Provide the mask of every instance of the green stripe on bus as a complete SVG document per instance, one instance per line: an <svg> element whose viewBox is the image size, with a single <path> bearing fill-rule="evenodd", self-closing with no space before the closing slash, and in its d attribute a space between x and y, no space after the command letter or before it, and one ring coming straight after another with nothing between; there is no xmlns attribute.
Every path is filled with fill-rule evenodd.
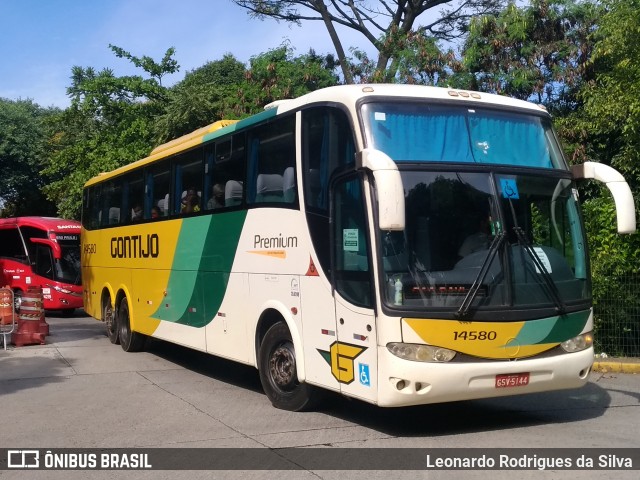
<svg viewBox="0 0 640 480"><path fill-rule="evenodd" d="M242 129L269 119L276 116L277 112L277 108L272 108L262 112L239 121L239 122L203 136L202 142L205 143L209 141L226 135L232 132Z"/></svg>
<svg viewBox="0 0 640 480"><path fill-rule="evenodd" d="M522 345L532 345L554 343L560 343L581 333L588 320L590 311L581 311L560 316L551 317L539 320L526 321L517 336L517 341Z"/></svg>
<svg viewBox="0 0 640 480"><path fill-rule="evenodd" d="M197 327L205 326L215 317L223 300L229 280L229 273L233 264L247 212L241 211L208 216L195 217L183 220L167 289L167 295L163 305L157 309L151 317Z"/></svg>

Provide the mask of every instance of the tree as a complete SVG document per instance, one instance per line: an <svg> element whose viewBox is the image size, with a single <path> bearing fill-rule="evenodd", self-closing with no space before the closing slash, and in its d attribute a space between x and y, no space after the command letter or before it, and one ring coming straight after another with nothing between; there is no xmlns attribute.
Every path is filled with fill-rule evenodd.
<svg viewBox="0 0 640 480"><path fill-rule="evenodd" d="M598 132L603 143L595 149L598 155L605 161L621 171L627 179L633 182L633 190L640 194L640 52L637 47L640 40L640 0L606 0L604 4L608 12L602 17L598 30L594 35L597 40L591 64L597 72L597 77L584 86L580 93L585 105L586 120L592 131Z"/></svg>
<svg viewBox="0 0 640 480"><path fill-rule="evenodd" d="M158 117L154 127L156 135L156 143L160 144L185 134L223 118L238 118L230 105L236 97L238 87L245 79L245 65L230 54L226 54L221 60L209 62L202 66L187 73L184 79L168 90L168 101L163 114Z"/></svg>
<svg viewBox="0 0 640 480"><path fill-rule="evenodd" d="M572 0L532 0L530 5L519 7L514 3L510 3L500 13L474 18L470 23L468 36L463 47L463 65L472 75L472 89L512 96L526 100L532 99L558 112L575 109L578 104L576 97L577 91L594 74L587 64L594 46L589 36L596 26L603 9L598 4L591 2L576 2Z"/></svg>
<svg viewBox="0 0 640 480"><path fill-rule="evenodd" d="M238 93L237 111L243 115L258 113L267 104L279 99L295 98L315 90L326 87L336 85L338 80L333 71L336 65L335 61L331 55L323 56L318 55L312 50L306 54L294 57L292 49L286 45L276 48L250 58L249 67L245 76L245 82L239 86Z"/></svg>
<svg viewBox="0 0 640 480"><path fill-rule="evenodd" d="M607 0L602 3L602 13L589 38L594 45L587 65L591 75L582 83L576 97L581 107L558 121L559 132L571 148L570 161L577 163L593 160L613 166L624 175L632 190L636 203L636 212L640 207L640 53L637 48L640 37L640 0ZM618 235L615 226L615 208L608 190L596 182L591 182L581 187L581 197L590 252L593 282L594 322L598 350L611 354L623 356L638 355L639 330L634 317L640 307L636 287L640 278L640 235Z"/></svg>
<svg viewBox="0 0 640 480"><path fill-rule="evenodd" d="M287 46L282 46L251 58L248 68L228 53L221 60L210 62L188 73L183 80L168 91L169 99L164 113L159 117L155 126L159 144L221 119L239 119L261 111L266 104L279 99L295 97L326 86L334 85L338 80L332 72L336 66L331 56L323 57L317 55L312 51L305 55L294 57L292 49Z"/></svg>
<svg viewBox="0 0 640 480"><path fill-rule="evenodd" d="M51 215L55 213L55 206L44 197L41 190L47 179L41 173L47 151L48 126L47 118L56 113L56 109L43 109L29 100L21 100L13 101L0 98L0 172L0 201L3 214L7 216L38 215Z"/></svg>
<svg viewBox="0 0 640 480"><path fill-rule="evenodd" d="M366 76L376 81L390 81L394 79L400 66L399 51L404 50L407 41L416 36L441 40L451 40L460 36L466 29L467 22L474 16L494 12L501 3L501 0L381 0L375 1L351 0L233 0L237 5L248 10L251 16L262 19L271 18L300 25L304 21L321 21L327 29L338 58L345 83L354 83L349 61L337 30L337 26L346 27L362 34L378 53L378 57L375 63L375 74ZM430 17L427 24L417 25L418 18L429 12L434 12L437 7L447 7L436 17Z"/></svg>
<svg viewBox="0 0 640 480"><path fill-rule="evenodd" d="M116 77L111 70L105 69L97 73L93 68L72 67L72 83L68 90L72 105L58 116L56 123L59 129L52 138L52 153L45 171L53 180L44 188L48 198L55 202L60 213L67 218L79 218L83 184L90 178L104 171L109 171L146 156L154 145L154 123L157 116L163 113L168 98L167 89L161 85L161 77L167 73L174 73L179 65L172 59L173 49L169 49L159 64L147 57L138 58L117 47L110 46L116 55L126 58L146 72L149 78L138 76Z"/></svg>

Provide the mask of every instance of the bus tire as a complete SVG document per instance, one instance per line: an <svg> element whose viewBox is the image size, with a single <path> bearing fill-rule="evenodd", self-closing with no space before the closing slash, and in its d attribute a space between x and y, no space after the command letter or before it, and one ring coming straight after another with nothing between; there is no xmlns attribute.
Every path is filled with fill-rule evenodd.
<svg viewBox="0 0 640 480"><path fill-rule="evenodd" d="M102 317L105 323L107 336L112 344L119 344L119 331L117 319L115 312L110 300L107 300L103 307L103 315Z"/></svg>
<svg viewBox="0 0 640 480"><path fill-rule="evenodd" d="M117 321L120 344L122 348L125 352L136 352L143 349L145 341L145 336L137 332L132 332L130 325L130 319L128 303L125 297L119 303L117 314Z"/></svg>
<svg viewBox="0 0 640 480"><path fill-rule="evenodd" d="M296 370L296 357L291 335L286 323L281 321L271 326L266 333L259 348L259 372L261 383L266 394L274 407L290 411L299 411L311 409L316 403L317 393L312 386L298 381Z"/></svg>

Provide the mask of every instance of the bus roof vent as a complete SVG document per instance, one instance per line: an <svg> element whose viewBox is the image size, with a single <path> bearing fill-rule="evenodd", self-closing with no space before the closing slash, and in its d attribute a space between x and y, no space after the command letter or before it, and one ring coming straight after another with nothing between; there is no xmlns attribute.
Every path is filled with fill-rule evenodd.
<svg viewBox="0 0 640 480"><path fill-rule="evenodd" d="M277 100L268 104L264 106L264 110L267 110L279 107L279 106L287 103L291 101L293 99L280 99L282 100Z"/></svg>

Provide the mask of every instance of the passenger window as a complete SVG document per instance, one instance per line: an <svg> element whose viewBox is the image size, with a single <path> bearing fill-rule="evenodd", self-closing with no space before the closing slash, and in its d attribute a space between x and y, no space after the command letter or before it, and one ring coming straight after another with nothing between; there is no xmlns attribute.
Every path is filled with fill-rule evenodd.
<svg viewBox="0 0 640 480"><path fill-rule="evenodd" d="M249 203L255 204L270 203L294 203L297 197L295 175L295 117L293 115L274 121L259 128L251 136L249 143L249 189L247 193Z"/></svg>
<svg viewBox="0 0 640 480"><path fill-rule="evenodd" d="M208 145L205 149L205 173L204 206L208 212L241 205L243 199L246 156L245 155L245 134L241 133L219 140L214 144Z"/></svg>
<svg viewBox="0 0 640 480"><path fill-rule="evenodd" d="M327 212L329 207L328 196L328 188L329 180L333 172L355 161L354 157L355 149L351 126L345 113L336 108L318 107L303 111L303 178L305 202L306 207L317 211Z"/></svg>
<svg viewBox="0 0 640 480"><path fill-rule="evenodd" d="M148 169L147 174L147 197L149 204L148 216L145 216L145 218L155 219L169 216L170 200L170 165L168 161L165 161Z"/></svg>
<svg viewBox="0 0 640 480"><path fill-rule="evenodd" d="M203 148L197 148L178 156L174 162L174 196L172 213L179 214L193 214L201 211L202 207L203 167Z"/></svg>

